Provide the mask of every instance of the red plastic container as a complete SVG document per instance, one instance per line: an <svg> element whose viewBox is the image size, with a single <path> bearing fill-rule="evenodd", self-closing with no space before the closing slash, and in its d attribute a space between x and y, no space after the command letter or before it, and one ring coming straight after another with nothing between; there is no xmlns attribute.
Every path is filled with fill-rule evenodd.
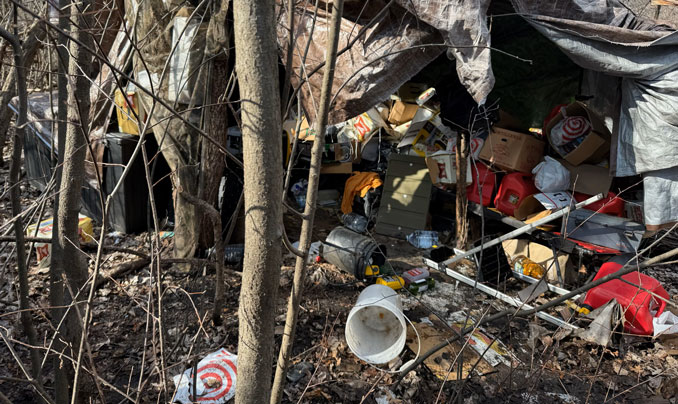
<svg viewBox="0 0 678 404"><path fill-rule="evenodd" d="M495 207L502 213L513 216L516 208L518 208L524 199L529 196L539 192L535 185L531 174L519 173L511 173L504 176L494 201Z"/></svg>
<svg viewBox="0 0 678 404"><path fill-rule="evenodd" d="M625 209L624 201L613 192L608 192L607 197L584 207L586 209L614 216L624 217ZM577 202L584 201L592 196L578 192L574 192L574 197Z"/></svg>
<svg viewBox="0 0 678 404"><path fill-rule="evenodd" d="M466 191L468 200L475 203L480 204L479 189L482 189L482 206L488 206L492 203L492 198L496 189L496 173L492 171L482 162L478 161L477 164L472 166L472 184L468 186Z"/></svg>
<svg viewBox="0 0 678 404"><path fill-rule="evenodd" d="M587 292L584 303L594 309L599 307L614 299L623 307L625 317L624 328L626 332L638 335L653 335L653 317L658 316L665 310L666 301L661 300L647 292L617 279L595 287ZM621 277L625 280L646 289L659 296L669 300L669 295L657 280L651 277L635 271ZM618 271L630 257L616 257L602 265L594 279L595 280Z"/></svg>

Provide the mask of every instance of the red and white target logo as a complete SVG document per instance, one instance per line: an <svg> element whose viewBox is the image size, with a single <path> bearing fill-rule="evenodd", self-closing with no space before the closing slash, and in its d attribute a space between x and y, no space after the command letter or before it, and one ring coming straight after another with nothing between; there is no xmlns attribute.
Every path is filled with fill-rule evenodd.
<svg viewBox="0 0 678 404"><path fill-rule="evenodd" d="M551 140L557 147L568 143L588 133L592 127L586 118L579 116L571 116L565 118L556 124L551 130Z"/></svg>
<svg viewBox="0 0 678 404"><path fill-rule="evenodd" d="M237 356L223 349L208 355L199 362L197 368L197 377L195 389L196 397L193 397L193 369L188 369L183 373L174 377L174 381L177 386L177 392L175 396L175 401L187 404L197 402L208 404L215 404L224 403L229 400L234 396L235 392L237 361Z"/></svg>

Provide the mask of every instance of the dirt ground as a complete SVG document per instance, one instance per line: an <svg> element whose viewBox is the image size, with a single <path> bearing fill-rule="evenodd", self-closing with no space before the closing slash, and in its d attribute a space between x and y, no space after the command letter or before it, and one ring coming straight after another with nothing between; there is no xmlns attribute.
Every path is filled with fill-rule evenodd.
<svg viewBox="0 0 678 404"><path fill-rule="evenodd" d="M285 395L285 402L320 403L422 403L445 402L482 403L588 403L619 402L674 403L678 394L678 338L651 339L624 335L616 337L610 348L602 348L556 330L554 326L535 318L498 321L482 327L481 331L490 338L497 337L506 351L506 362L493 366L481 362L465 380L457 377L457 366L440 380L427 366L421 365L398 382L395 373L388 373L415 357L415 352L406 348L398 359L379 368L368 365L353 355L347 346L344 333L347 316L359 293L366 285L328 263L316 263L310 267ZM89 338L93 361L86 361L86 369L94 364L99 377L116 388L103 386L107 402L125 402L125 395L139 402L166 402L171 398L160 394L162 383L155 370L160 347L156 344L158 331L149 320L148 308L158 303L152 300L153 276L147 266L106 282L97 290L93 305L93 320ZM222 348L237 354L238 315L237 310L241 279L235 271L226 274L226 297L223 312L223 324L217 327L210 322L214 289L214 275L211 269L196 266L187 271L172 266L162 270L163 320L166 336L163 351L169 376L179 374L205 355ZM455 335L448 325L462 311L476 319L506 308L504 304L436 272L437 287L418 296L402 294L404 313L415 323L430 323L439 340ZM30 362L17 312L17 276L12 244L1 244L0 249L0 323L18 357L27 368ZM0 343L0 390L14 403L34 403L37 397L28 383L16 380L25 376L5 343ZM30 269L31 305L40 340L46 347L51 339L48 311L49 273L32 262ZM375 236L378 242L386 245L390 262L397 271L420 266L425 250L417 250L405 241ZM276 327L276 353L283 333L286 302L291 287L294 259L287 255L281 270ZM338 212L332 207L318 211L313 240L323 240L339 222ZM675 266L658 266L647 271L664 283L674 302L678 301L678 279ZM129 236L109 234L106 243L139 250L146 249L148 234ZM137 257L116 251L104 256L104 275ZM5 167L0 173L2 192L0 215L3 224L10 218L6 180L8 171ZM24 207L33 202L40 193L24 182L21 186ZM295 216L288 215L285 222L292 240L296 239L301 224ZM97 392L93 377L86 372L83 394L96 400ZM44 382L48 393L53 390L52 361L44 362ZM477 356L464 354L461 376L472 367ZM510 279L503 287L509 293L522 289L525 285ZM163 239L163 254L169 257L172 246L172 236ZM169 378L168 389L173 392L174 386Z"/></svg>

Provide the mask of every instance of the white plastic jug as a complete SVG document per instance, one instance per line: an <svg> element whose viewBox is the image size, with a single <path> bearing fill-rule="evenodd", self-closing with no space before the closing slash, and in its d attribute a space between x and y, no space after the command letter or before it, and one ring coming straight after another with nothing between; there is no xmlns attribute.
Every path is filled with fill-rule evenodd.
<svg viewBox="0 0 678 404"><path fill-rule="evenodd" d="M373 284L364 289L359 296L355 306L349 313L345 329L345 335L347 343L352 352L360 359L372 364L382 364L387 363L398 356L405 346L406 338L406 324L400 299L397 293L387 286L379 284Z"/></svg>

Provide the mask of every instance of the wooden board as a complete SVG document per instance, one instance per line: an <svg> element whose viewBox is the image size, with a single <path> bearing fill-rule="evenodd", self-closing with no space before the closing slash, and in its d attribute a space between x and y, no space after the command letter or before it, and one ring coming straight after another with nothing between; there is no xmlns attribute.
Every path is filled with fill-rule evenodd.
<svg viewBox="0 0 678 404"><path fill-rule="evenodd" d="M454 363L463 345L458 340L450 344L425 360L424 363L433 373L437 377L442 380L453 380L462 379L468 377L468 373L479 358L478 354L467 345L463 350L463 356L462 373L460 377L458 374L458 360ZM445 339L450 338L452 334L449 330L441 331L430 325L425 323L414 323L421 339L420 355L425 353ZM416 354L419 343L416 335L411 327L408 326L407 343L408 348ZM482 358L475 369L475 372L482 375L493 372L495 370Z"/></svg>

